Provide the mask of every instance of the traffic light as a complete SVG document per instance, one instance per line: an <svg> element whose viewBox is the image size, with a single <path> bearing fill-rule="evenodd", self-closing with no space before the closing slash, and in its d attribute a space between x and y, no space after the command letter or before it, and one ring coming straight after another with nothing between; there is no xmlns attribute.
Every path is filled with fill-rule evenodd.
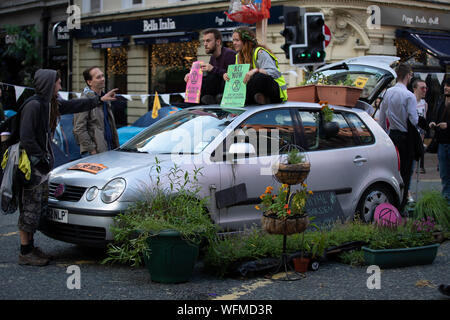
<svg viewBox="0 0 450 320"><path fill-rule="evenodd" d="M303 19L304 9L297 7L291 7L285 6L283 9L283 19L285 27L280 33L285 39L285 43L280 48L285 52L286 58L289 58L289 51L290 46L295 44L304 43L303 23Z"/></svg>
<svg viewBox="0 0 450 320"><path fill-rule="evenodd" d="M291 65L300 66L309 65L307 66L321 65L325 63L325 46L324 42L325 38L324 31L324 19L322 13L306 13L304 17L306 43L302 45L295 45L291 46L290 59Z"/></svg>

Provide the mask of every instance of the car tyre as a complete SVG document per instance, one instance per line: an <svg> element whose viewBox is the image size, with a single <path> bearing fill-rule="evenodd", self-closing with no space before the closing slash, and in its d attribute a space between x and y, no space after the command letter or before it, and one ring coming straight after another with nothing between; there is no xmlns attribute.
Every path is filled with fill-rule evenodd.
<svg viewBox="0 0 450 320"><path fill-rule="evenodd" d="M359 202L356 210L359 215L361 220L367 223L369 223L373 221L374 212L376 207L380 204L387 202L394 205L394 197L390 189L382 185L374 185L367 189L363 194Z"/></svg>

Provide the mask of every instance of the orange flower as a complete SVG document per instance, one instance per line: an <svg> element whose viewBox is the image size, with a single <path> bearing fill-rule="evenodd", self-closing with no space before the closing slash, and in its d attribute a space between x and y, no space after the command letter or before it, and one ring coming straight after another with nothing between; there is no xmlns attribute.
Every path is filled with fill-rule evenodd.
<svg viewBox="0 0 450 320"><path fill-rule="evenodd" d="M289 210L291 209L287 210L287 214L290 215L291 215L291 210Z"/></svg>
<svg viewBox="0 0 450 320"><path fill-rule="evenodd" d="M260 210L260 207L256 205L255 208L255 209Z"/></svg>
<svg viewBox="0 0 450 320"><path fill-rule="evenodd" d="M261 200L263 200L265 196L265 194L262 194L260 197Z"/></svg>
<svg viewBox="0 0 450 320"><path fill-rule="evenodd" d="M310 190L308 193L311 195L313 195L313 192Z"/></svg>
<svg viewBox="0 0 450 320"><path fill-rule="evenodd" d="M287 204L285 204L284 208L287 209L289 208L289 205Z"/></svg>

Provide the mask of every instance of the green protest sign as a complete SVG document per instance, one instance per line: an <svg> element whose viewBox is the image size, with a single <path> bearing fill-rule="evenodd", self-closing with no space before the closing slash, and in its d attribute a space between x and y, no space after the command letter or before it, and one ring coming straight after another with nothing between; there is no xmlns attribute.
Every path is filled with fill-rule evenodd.
<svg viewBox="0 0 450 320"><path fill-rule="evenodd" d="M225 87L221 104L222 107L240 107L244 106L246 97L246 84L243 83L243 80L246 74L249 70L250 66L249 64L239 64L235 65L229 65L227 73L230 79L225 82Z"/></svg>

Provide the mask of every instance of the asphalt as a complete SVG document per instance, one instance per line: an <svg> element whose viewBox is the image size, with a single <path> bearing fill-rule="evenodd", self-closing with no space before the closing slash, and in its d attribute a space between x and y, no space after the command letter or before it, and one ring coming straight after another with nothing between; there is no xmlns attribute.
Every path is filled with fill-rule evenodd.
<svg viewBox="0 0 450 320"><path fill-rule="evenodd" d="M317 272L306 272L306 277L298 281L275 281L262 276L248 279L227 278L223 279L205 274L201 260L196 266L190 282L179 284L163 284L152 282L149 272L145 267L133 268L127 266L105 265L99 263L105 256L103 251L85 249L74 245L53 240L38 232L35 238L37 244L55 257L54 261L47 267L18 266L17 262L19 247L19 236L17 230L17 215L0 216L0 300L174 300L208 301L212 300L263 300L268 302L278 300L296 301L301 300L448 300L438 292L437 287L442 283L450 284L450 241L441 244L435 261L430 265L382 270L380 277L381 289L368 289L367 281L371 274L367 273L367 267L355 267L335 262L324 263ZM440 181L432 155L427 155L425 162L427 173L419 176L418 192L430 189L440 190ZM80 289L68 289L67 283L73 273L67 273L68 267L74 265L80 268Z"/></svg>

